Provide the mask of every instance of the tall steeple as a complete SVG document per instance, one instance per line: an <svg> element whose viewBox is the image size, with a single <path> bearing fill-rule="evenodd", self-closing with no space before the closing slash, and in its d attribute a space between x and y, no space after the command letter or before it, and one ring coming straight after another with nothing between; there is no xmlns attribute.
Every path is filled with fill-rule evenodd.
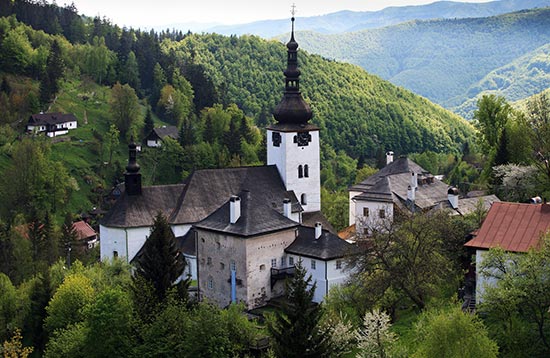
<svg viewBox="0 0 550 358"><path fill-rule="evenodd" d="M292 23L291 37L287 45L288 52L287 67L284 72L285 78L285 91L281 101L274 110L273 114L278 123L283 124L298 124L296 125L306 124L312 117L312 112L310 107L304 100L299 89L299 81L300 71L298 67L298 61L297 56L298 44L294 37L294 31L295 11L293 6L291 19Z"/></svg>
<svg viewBox="0 0 550 358"><path fill-rule="evenodd" d="M299 88L299 79L300 73L297 56L298 44L295 39L294 32L295 11L293 5L292 14L292 28L290 40L287 44L288 54L287 67L284 72L285 78L285 91L282 99L275 109L273 113L277 123L267 126L267 164L276 166L287 190L292 191L299 199L304 212L313 212L321 210L320 187L320 146L319 127L309 122L312 117L312 110L302 97Z"/></svg>
<svg viewBox="0 0 550 358"><path fill-rule="evenodd" d="M141 195L142 191L140 168L139 164L137 162L137 146L132 136L129 146L128 144L129 152L129 158L128 163L126 167L125 178L125 190L128 195Z"/></svg>

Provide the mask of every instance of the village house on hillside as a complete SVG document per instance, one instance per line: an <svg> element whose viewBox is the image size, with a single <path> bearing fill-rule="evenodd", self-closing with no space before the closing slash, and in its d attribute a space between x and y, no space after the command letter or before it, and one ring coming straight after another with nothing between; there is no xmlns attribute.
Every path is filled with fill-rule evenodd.
<svg viewBox="0 0 550 358"><path fill-rule="evenodd" d="M131 262L141 249L150 233L154 218L160 210L166 217L188 262L188 273L198 282L199 296L223 306L233 302L243 302L250 308L255 308L282 294L283 286L281 279L293 274L295 265L300 261L317 283L315 301L320 302L333 285L345 282L350 274L342 266L343 258L354 250L354 246L338 238L321 211L319 127L309 123L313 113L300 94L297 46L292 29L291 39L287 45L288 53L284 96L274 111L275 123L267 128L267 166L196 170L181 184L142 187L135 142L129 145L129 159L125 174L124 191L100 223L100 246L102 260L120 256Z"/></svg>
<svg viewBox="0 0 550 358"><path fill-rule="evenodd" d="M484 256L489 249L499 247L506 251L520 254L525 253L532 248L537 248L542 238L550 229L550 204L545 203L539 204L533 204L502 202L495 202L490 209L480 229L474 233L474 237L464 245L467 247L475 250L475 267L480 268L483 261ZM482 299L485 285L492 283L494 279L487 277L479 272L476 272L475 279L475 300L479 303Z"/></svg>
<svg viewBox="0 0 550 358"><path fill-rule="evenodd" d="M489 209L492 203L500 201L495 195L475 196L471 197L461 196L457 188L449 186L408 158L404 157L393 160L393 152L387 152L387 165L379 171L358 184L349 187L349 227L342 233L348 238L353 238L355 234L360 235L368 235L370 229L375 228L385 223L393 221L394 214L398 212L407 214L447 208L452 215L465 215L475 211L481 201L484 209Z"/></svg>
<svg viewBox="0 0 550 358"><path fill-rule="evenodd" d="M162 147L162 141L167 137L177 140L179 136L178 130L176 126L161 126L163 127L154 128L146 137L146 145L149 147Z"/></svg>
<svg viewBox="0 0 550 358"><path fill-rule="evenodd" d="M44 133L49 137L54 137L66 134L71 130L77 128L77 120L74 114L52 113L41 113L31 115L28 121L26 128L27 133L36 133L34 134Z"/></svg>

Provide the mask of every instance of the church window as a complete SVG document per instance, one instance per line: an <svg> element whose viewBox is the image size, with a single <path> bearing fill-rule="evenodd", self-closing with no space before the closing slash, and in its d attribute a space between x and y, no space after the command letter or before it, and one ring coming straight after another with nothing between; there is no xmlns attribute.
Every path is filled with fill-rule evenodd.
<svg viewBox="0 0 550 358"><path fill-rule="evenodd" d="M210 275L208 278L207 285L208 289L213 289L214 287L213 279Z"/></svg>
<svg viewBox="0 0 550 358"><path fill-rule="evenodd" d="M307 164L305 165L304 166L304 177L308 178L309 176L309 168Z"/></svg>
<svg viewBox="0 0 550 358"><path fill-rule="evenodd" d="M303 205L307 205L307 197L305 193L304 192L301 196L301 204Z"/></svg>
<svg viewBox="0 0 550 358"><path fill-rule="evenodd" d="M276 266L277 268L277 259L272 259L271 262L271 267L275 268Z"/></svg>
<svg viewBox="0 0 550 358"><path fill-rule="evenodd" d="M294 142L297 143L298 146L305 147L303 146L308 146L309 142L311 142L311 135L308 133L310 132L299 132L294 138Z"/></svg>
<svg viewBox="0 0 550 358"><path fill-rule="evenodd" d="M303 167L304 166L300 165L298 167L298 178L302 178L303 176Z"/></svg>
<svg viewBox="0 0 550 358"><path fill-rule="evenodd" d="M384 209L380 209L379 212L379 217L382 219L386 217L386 213Z"/></svg>
<svg viewBox="0 0 550 358"><path fill-rule="evenodd" d="M365 217L369 217L369 208L365 207L364 209L363 207L363 216Z"/></svg>
<svg viewBox="0 0 550 358"><path fill-rule="evenodd" d="M119 254L118 255L118 251L113 251L113 258L118 258Z"/></svg>
<svg viewBox="0 0 550 358"><path fill-rule="evenodd" d="M289 266L294 266L294 259L291 255L289 258Z"/></svg>
<svg viewBox="0 0 550 358"><path fill-rule="evenodd" d="M315 260L311 260L311 269L314 270L316 269L316 262Z"/></svg>
<svg viewBox="0 0 550 358"><path fill-rule="evenodd" d="M280 146L281 142L281 134L277 132L272 132L272 138L273 146L278 147Z"/></svg>

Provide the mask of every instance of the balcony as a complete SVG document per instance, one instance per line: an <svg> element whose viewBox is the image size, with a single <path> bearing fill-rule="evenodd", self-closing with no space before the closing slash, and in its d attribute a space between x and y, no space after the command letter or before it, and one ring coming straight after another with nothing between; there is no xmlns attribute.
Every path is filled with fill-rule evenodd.
<svg viewBox="0 0 550 358"><path fill-rule="evenodd" d="M277 281L286 279L287 278L293 277L295 273L295 267L293 266L291 267L277 269L279 268L271 268L271 288L273 289L274 286Z"/></svg>

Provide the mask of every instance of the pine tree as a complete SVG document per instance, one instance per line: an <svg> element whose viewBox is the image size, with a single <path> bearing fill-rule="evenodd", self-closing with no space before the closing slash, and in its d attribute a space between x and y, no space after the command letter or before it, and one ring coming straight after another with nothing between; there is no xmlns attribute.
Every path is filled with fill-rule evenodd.
<svg viewBox="0 0 550 358"><path fill-rule="evenodd" d="M185 259L178 249L174 235L166 219L161 212L155 218L150 234L136 260L136 279L141 278L149 282L153 285L155 294L160 303L166 297L170 289L175 286L175 281L183 275L186 265ZM179 282L177 285L188 286L190 280L186 279ZM187 290L182 290L178 287L178 292L184 292ZM184 299L187 297L180 297Z"/></svg>
<svg viewBox="0 0 550 358"><path fill-rule="evenodd" d="M508 150L508 140L506 127L505 126L502 130L499 140L499 142L498 146L493 165L495 166L499 165L508 164L509 160L510 154Z"/></svg>
<svg viewBox="0 0 550 358"><path fill-rule="evenodd" d="M144 136L146 136L153 131L154 127L154 122L152 116L151 107L147 105L147 109L144 123L144 127L143 132L144 132Z"/></svg>
<svg viewBox="0 0 550 358"><path fill-rule="evenodd" d="M320 306L312 302L316 286L316 282L311 286L311 275L306 279L307 270L299 262L295 269L295 274L293 278L285 283L286 292L284 301L281 311L277 311L268 323L268 329L274 340L274 349L277 356L287 358L298 357L318 357L322 356L321 345L321 338L318 333L317 329L317 325L321 316Z"/></svg>

